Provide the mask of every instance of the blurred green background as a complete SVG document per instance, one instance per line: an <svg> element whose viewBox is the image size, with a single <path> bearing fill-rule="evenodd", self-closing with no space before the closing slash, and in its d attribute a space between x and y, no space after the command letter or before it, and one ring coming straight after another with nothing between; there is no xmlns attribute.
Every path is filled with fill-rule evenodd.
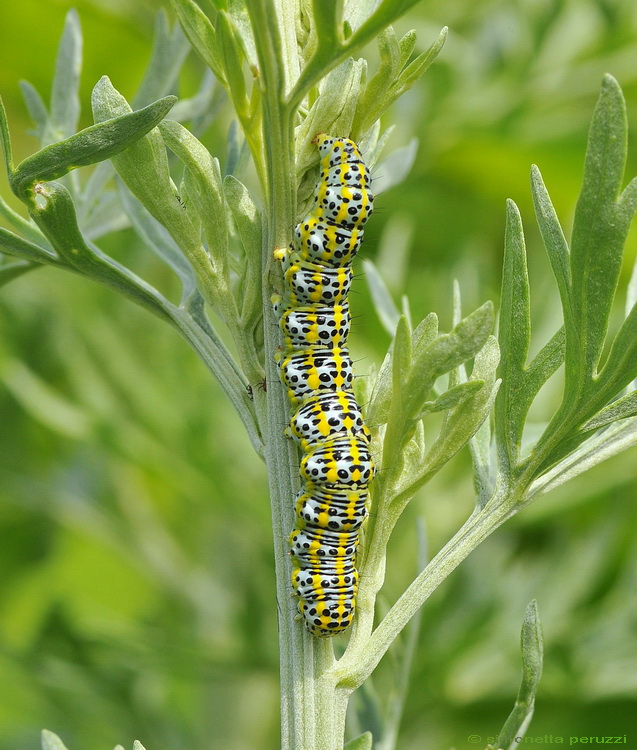
<svg viewBox="0 0 637 750"><path fill-rule="evenodd" d="M276 609L266 475L214 381L186 345L156 319L98 287L49 268L27 275L1 290L0 313L0 748L34 750L42 726L59 733L71 750L96 750L140 739L149 750L266 750L277 747L278 721ZM427 0L400 22L398 31L417 28L420 49L429 45L443 24L451 28L443 54L424 78L394 109L394 147L418 135L421 144L413 171L402 185L379 197L364 252L387 272L394 295L409 294L416 321L434 309L449 328L452 278L460 280L466 310L498 296L506 197L519 203L527 231L536 349L558 325L557 297L533 220L528 177L531 162L539 165L565 228L570 224L581 176L587 129L603 72L615 74L626 94L630 131L629 177L637 173L637 4L633 0ZM634 449L572 482L519 515L479 548L441 588L425 608L399 746L403 750L463 750L469 735L495 736L512 706L519 681L519 628L527 601L537 597L545 633L545 668L530 736L625 735L628 747L637 747L636 457ZM138 86L149 58L157 0L29 0L3 4L0 13L0 91L7 107L17 161L36 149L17 83L24 77L48 97L57 43L68 8L78 8L85 38L81 126L90 124L89 91L103 73L130 99ZM431 554L441 546L471 510L473 497L468 457L464 452L412 503L394 534L384 596L390 604L415 574L416 520L424 519ZM389 341L373 312L365 284L359 279L354 303L358 320L351 344L361 369L380 359ZM172 282L130 231L120 231L101 245L167 289ZM206 142L223 162L231 114L226 106ZM182 93L193 93L202 69L191 55L182 74ZM400 240L410 247L408 272L392 263L392 246ZM374 680L378 694L390 690L392 663L388 657ZM632 230L623 277L624 289L636 250ZM3 169L0 190L8 195Z"/></svg>

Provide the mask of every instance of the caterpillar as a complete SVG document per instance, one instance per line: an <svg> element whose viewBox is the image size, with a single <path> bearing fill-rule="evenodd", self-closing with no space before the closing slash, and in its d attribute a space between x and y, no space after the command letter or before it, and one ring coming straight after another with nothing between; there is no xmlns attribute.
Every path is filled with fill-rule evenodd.
<svg viewBox="0 0 637 750"><path fill-rule="evenodd" d="M370 435L353 392L353 368L347 345L351 324L348 299L352 278L351 264L363 241L363 226L372 212L371 178L356 144L348 139L331 137L322 133L313 138L320 155L320 177L315 190L312 210L293 230L293 241L287 249L276 248L274 256L282 265L285 292L271 298L283 336L283 346L276 354L279 376L294 412L284 433L298 443L303 454L299 469L303 486L294 502L296 521L289 541L294 563L292 582L300 613L312 635L321 637L337 635L351 624L355 609L359 578L355 563L360 528L367 515L368 489L375 470L369 449Z"/></svg>

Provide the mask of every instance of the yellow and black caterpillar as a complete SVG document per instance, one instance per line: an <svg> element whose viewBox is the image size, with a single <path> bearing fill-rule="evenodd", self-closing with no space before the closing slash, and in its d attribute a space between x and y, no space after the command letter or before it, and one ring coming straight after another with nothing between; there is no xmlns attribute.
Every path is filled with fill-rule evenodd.
<svg viewBox="0 0 637 750"><path fill-rule="evenodd" d="M272 298L284 337L284 348L276 354L280 377L295 411L285 433L297 442L304 454L299 469L304 486L295 501L296 525L290 536L291 551L295 561L292 580L300 612L313 635L333 636L351 625L359 582L355 559L360 527L367 515L368 489L374 470L369 448L369 433L352 390L353 370L347 346L351 321L347 299L352 278L351 263L363 240L363 226L372 212L371 178L354 141L320 134L314 138L321 156L320 175L311 212L294 228L294 240L289 248L275 251L275 257L282 263L286 292Z"/></svg>

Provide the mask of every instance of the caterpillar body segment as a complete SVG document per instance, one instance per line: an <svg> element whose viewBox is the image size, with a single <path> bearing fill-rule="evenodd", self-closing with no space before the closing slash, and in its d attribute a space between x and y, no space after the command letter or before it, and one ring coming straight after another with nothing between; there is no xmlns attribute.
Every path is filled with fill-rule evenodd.
<svg viewBox="0 0 637 750"><path fill-rule="evenodd" d="M348 299L352 278L351 264L363 241L363 227L373 209L371 178L355 142L320 134L313 140L320 152L320 175L311 212L294 228L292 245L274 250L274 258L281 263L285 291L271 299L283 334L283 348L275 355L280 377L294 411L285 434L297 442L303 454L299 469L303 487L294 501L296 521L290 536L290 549L295 563L291 579L300 613L312 635L323 637L338 634L350 626L355 610L359 576L355 566L360 527L365 521L374 467L369 448L370 435L353 392L353 368L347 347L351 324Z"/></svg>

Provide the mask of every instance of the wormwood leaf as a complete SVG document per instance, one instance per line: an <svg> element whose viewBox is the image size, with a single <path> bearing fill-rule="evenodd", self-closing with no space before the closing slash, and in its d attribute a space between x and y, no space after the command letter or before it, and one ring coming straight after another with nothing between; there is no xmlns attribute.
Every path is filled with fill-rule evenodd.
<svg viewBox="0 0 637 750"><path fill-rule="evenodd" d="M0 145L2 149L5 165L7 172L8 179L11 180L13 173L13 166L11 144L7 118L2 97L0 97Z"/></svg>
<svg viewBox="0 0 637 750"><path fill-rule="evenodd" d="M436 378L470 359L482 348L493 328L494 319L492 302L487 302L464 319L448 334L444 334L438 337L418 356L414 358L412 368L405 387L406 399L405 413L414 417L418 414Z"/></svg>
<svg viewBox="0 0 637 750"><path fill-rule="evenodd" d="M485 380L471 380L453 387L446 391L433 401L425 402L419 418L423 416L427 413L433 413L457 407L476 392L484 386Z"/></svg>
<svg viewBox="0 0 637 750"><path fill-rule="evenodd" d="M310 143L317 132L350 133L356 109L356 104L359 95L362 66L360 62L348 59L329 74L321 84L321 96L317 98L306 117L296 130L295 139L297 146L297 174L299 181L309 167L317 163L316 147ZM312 175L312 185L315 181L315 175Z"/></svg>
<svg viewBox="0 0 637 750"><path fill-rule="evenodd" d="M182 302L190 296L195 288L195 282L193 270L171 236L161 224L145 210L136 198L121 183L117 184L119 188L119 197L133 228L147 246L173 270L181 280L182 286Z"/></svg>
<svg viewBox="0 0 637 750"><path fill-rule="evenodd" d="M562 305L565 323L569 331L569 337L576 341L578 331L574 329L574 320L571 302L571 275L569 249L560 224L538 168L533 164L531 171L531 183L534 206L538 224L554 275L556 279Z"/></svg>
<svg viewBox="0 0 637 750"><path fill-rule="evenodd" d="M218 160L212 157L203 144L185 128L177 122L167 120L161 123L160 131L167 145L185 165L193 178L196 188L191 197L195 203L198 214L201 218L207 242L212 271L217 281L223 280L228 286L228 232L226 218L226 209L220 170Z"/></svg>
<svg viewBox="0 0 637 750"><path fill-rule="evenodd" d="M192 0L171 0L171 5L185 33L193 48L205 63L212 71L216 78L225 86L226 82L218 46L215 29L210 21L198 5Z"/></svg>
<svg viewBox="0 0 637 750"><path fill-rule="evenodd" d="M524 618L521 635L522 665L522 678L515 706L499 735L495 747L504 750L512 750L519 747L519 738L523 737L533 715L535 696L542 672L543 650L542 630L536 601L532 600L528 606Z"/></svg>
<svg viewBox="0 0 637 750"><path fill-rule="evenodd" d="M0 263L0 287L21 276L29 271L41 267L40 264L33 263L26 261L14 261L7 263Z"/></svg>
<svg viewBox="0 0 637 750"><path fill-rule="evenodd" d="M75 132L80 112L80 105L78 91L82 60L82 35L76 9L71 9L66 16L64 28L58 50L51 94L50 113L44 138L45 142L52 142L67 138Z"/></svg>
<svg viewBox="0 0 637 750"><path fill-rule="evenodd" d="M163 9L159 10L156 19L151 59L139 88L133 100L133 107L136 109L147 105L173 89L184 61L191 47L177 22L171 31L169 26L167 16Z"/></svg>
<svg viewBox="0 0 637 750"><path fill-rule="evenodd" d="M411 369L411 348L412 342L409 324L405 316L400 316L397 324L392 356L392 406L399 403L401 406L403 401L402 396L403 384L407 381L409 373Z"/></svg>
<svg viewBox="0 0 637 750"><path fill-rule="evenodd" d="M66 139L46 147L19 164L10 180L12 190L17 197L26 202L32 200L34 184L38 181L46 182L59 178L74 169L110 158L120 153L155 127L165 116L176 101L176 97L168 96L140 110L109 119L89 127Z"/></svg>
<svg viewBox="0 0 637 750"><path fill-rule="evenodd" d="M366 732L351 740L345 745L344 750L372 750L373 744L373 737L371 732Z"/></svg>
<svg viewBox="0 0 637 750"><path fill-rule="evenodd" d="M373 262L369 260L364 260L363 265L366 281L370 291L375 310L381 323L385 329L390 335L394 335L400 314L382 277Z"/></svg>
<svg viewBox="0 0 637 750"><path fill-rule="evenodd" d="M513 407L524 388L524 373L530 338L530 296L523 228L519 211L513 201L507 201L504 260L499 325L499 345L502 356L501 363L502 384L496 404L495 426L501 461L505 470L510 471L517 462L526 413Z"/></svg>
<svg viewBox="0 0 637 750"><path fill-rule="evenodd" d="M41 742L42 750L67 750L67 749L59 737L48 730L42 730L41 735Z"/></svg>
<svg viewBox="0 0 637 750"><path fill-rule="evenodd" d="M26 260L38 263L45 263L64 266L64 264L57 255L42 247L28 241L6 229L0 227L0 252Z"/></svg>
<svg viewBox="0 0 637 750"><path fill-rule="evenodd" d="M30 82L22 79L19 84L29 115L36 127L34 134L40 142L42 139L48 118L48 110L40 94Z"/></svg>
<svg viewBox="0 0 637 750"><path fill-rule="evenodd" d="M167 311L166 303L159 293L129 271L94 248L89 247L84 240L79 229L72 199L67 189L58 182L37 185L37 191L44 204L32 209L32 215L57 252L72 268L94 280L126 296L163 319L172 322L172 318Z"/></svg>
<svg viewBox="0 0 637 750"><path fill-rule="evenodd" d="M411 170L416 157L419 143L418 138L413 138L404 146L396 149L389 154L383 161L379 163L376 169L378 176L374 178L373 185L373 191L376 196L397 185L403 182Z"/></svg>
<svg viewBox="0 0 637 750"><path fill-rule="evenodd" d="M605 75L591 124L585 162L583 184L575 213L571 246L572 296L574 314L581 329L581 347L571 348L567 339L567 377L572 374L580 384L594 376L605 339L611 307L619 277L623 248L631 217L617 211L616 200L620 191L626 156L627 139L625 105L619 85L611 75ZM576 374L569 365L571 357L577 368Z"/></svg>
<svg viewBox="0 0 637 750"><path fill-rule="evenodd" d="M240 317L241 325L248 330L262 318L261 290L261 259L260 255L261 243L261 217L246 187L234 177L230 175L224 179L224 191L245 256L245 269L242 287Z"/></svg>
<svg viewBox="0 0 637 750"><path fill-rule="evenodd" d="M249 104L242 67L243 63L243 52L234 32L231 17L224 11L218 13L216 31L218 44L228 86L228 90L240 119L243 120L247 115Z"/></svg>
<svg viewBox="0 0 637 750"><path fill-rule="evenodd" d="M598 429L609 425L619 420L637 415L637 391L634 391L621 398L613 402L600 411L596 416L583 425L582 430L587 431Z"/></svg>

